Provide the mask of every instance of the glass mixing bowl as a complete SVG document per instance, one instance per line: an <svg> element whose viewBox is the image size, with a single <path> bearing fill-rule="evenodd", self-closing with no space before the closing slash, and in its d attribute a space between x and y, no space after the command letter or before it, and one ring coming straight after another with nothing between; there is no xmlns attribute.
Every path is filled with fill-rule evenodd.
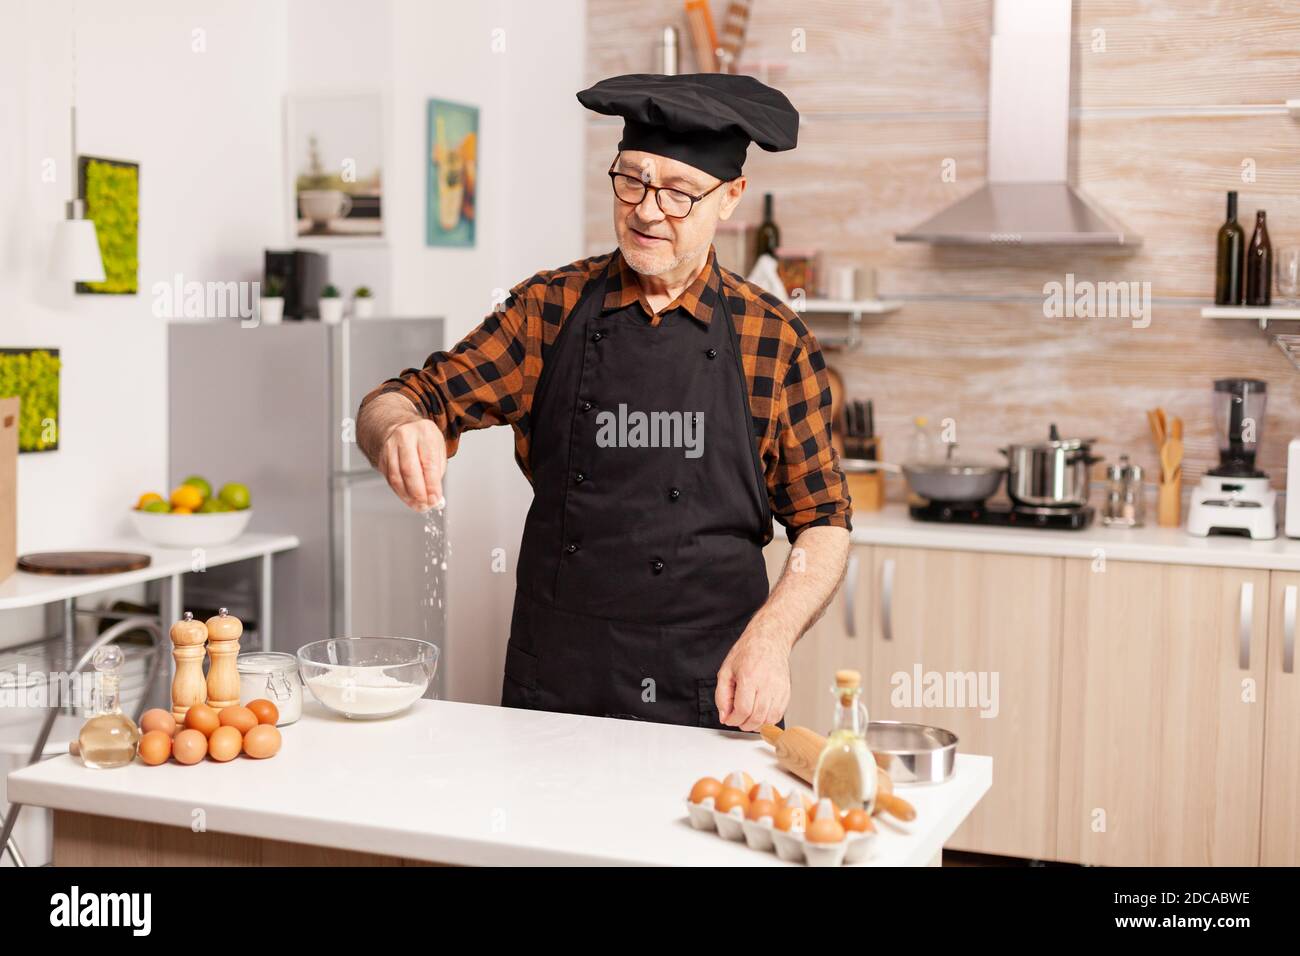
<svg viewBox="0 0 1300 956"><path fill-rule="evenodd" d="M422 640L394 637L360 637L331 639L310 643L298 649L297 654L300 676L313 696L328 709L351 719L372 719L400 714L423 696L436 671L439 654L438 646Z"/></svg>

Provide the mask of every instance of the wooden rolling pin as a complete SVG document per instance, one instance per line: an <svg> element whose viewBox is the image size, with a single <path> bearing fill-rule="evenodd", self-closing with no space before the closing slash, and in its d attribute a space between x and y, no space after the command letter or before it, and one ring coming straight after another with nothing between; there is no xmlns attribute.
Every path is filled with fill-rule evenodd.
<svg viewBox="0 0 1300 956"><path fill-rule="evenodd" d="M796 726L784 730L768 723L759 729L763 739L774 747L779 765L812 785L818 759L827 739L806 727ZM910 803L893 793L892 780L884 770L877 766L877 779L876 812L883 811L902 821L910 821L916 818L916 810Z"/></svg>

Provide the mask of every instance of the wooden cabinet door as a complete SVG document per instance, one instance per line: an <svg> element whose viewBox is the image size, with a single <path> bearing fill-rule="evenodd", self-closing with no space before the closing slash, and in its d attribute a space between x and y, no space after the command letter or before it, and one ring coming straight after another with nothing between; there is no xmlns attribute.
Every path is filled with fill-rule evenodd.
<svg viewBox="0 0 1300 956"><path fill-rule="evenodd" d="M1272 572L1268 621L1269 634L1266 667L1261 856L1260 863L1269 866L1300 866L1300 677L1297 673L1295 647L1298 607L1300 603L1300 573Z"/></svg>
<svg viewBox="0 0 1300 956"><path fill-rule="evenodd" d="M1065 577L1060 784L1060 859L1105 865L1255 865L1259 856L1269 574L1265 571L1067 559Z"/></svg>
<svg viewBox="0 0 1300 956"><path fill-rule="evenodd" d="M829 689L833 686L835 669L856 668L866 673L865 651L869 644L863 632L864 607L870 600L868 572L870 564L871 547L855 545L851 548L844 581L823 615L797 643L791 656L791 700L785 717L787 726L803 725L825 734L829 732L832 719L833 698ZM765 549L770 581L774 586L790 553L789 543L775 541Z"/></svg>
<svg viewBox="0 0 1300 956"><path fill-rule="evenodd" d="M1033 858L1053 857L1056 845L1060 635L1063 562L1060 558L876 546L871 559L875 599L869 626L871 649L868 684L870 717L942 726L959 735L959 752L993 756L993 787L946 845L950 848Z"/></svg>

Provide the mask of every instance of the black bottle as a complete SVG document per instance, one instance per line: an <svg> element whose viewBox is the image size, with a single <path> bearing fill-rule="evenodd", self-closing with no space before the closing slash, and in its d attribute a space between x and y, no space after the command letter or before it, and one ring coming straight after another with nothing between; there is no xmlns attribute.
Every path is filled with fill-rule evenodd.
<svg viewBox="0 0 1300 956"><path fill-rule="evenodd" d="M1243 266L1245 251L1245 238L1243 230L1237 221L1237 191L1229 191L1227 195L1227 219L1218 231L1216 243L1216 271L1215 304L1222 306L1240 306L1243 300Z"/></svg>
<svg viewBox="0 0 1300 956"><path fill-rule="evenodd" d="M1266 225L1266 212L1260 209L1257 213L1256 228L1246 252L1246 262L1245 266L1246 288L1245 304L1249 306L1269 306L1271 299L1272 261L1271 246Z"/></svg>
<svg viewBox="0 0 1300 956"><path fill-rule="evenodd" d="M772 193L765 193L764 198L764 213L763 220L757 230L755 256L769 254L776 257L780 242L780 233L773 217L773 197Z"/></svg>

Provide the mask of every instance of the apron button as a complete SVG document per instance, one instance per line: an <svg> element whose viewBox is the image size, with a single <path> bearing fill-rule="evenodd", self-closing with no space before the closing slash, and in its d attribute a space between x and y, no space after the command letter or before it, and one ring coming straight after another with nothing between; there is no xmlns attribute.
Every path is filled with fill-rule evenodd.
<svg viewBox="0 0 1300 956"><path fill-rule="evenodd" d="M578 471L575 476L575 481L580 484L586 480L586 476L584 472Z"/></svg>
<svg viewBox="0 0 1300 956"><path fill-rule="evenodd" d="M603 336L603 332L597 330L591 337L591 341L594 343L598 343L602 340Z"/></svg>
<svg viewBox="0 0 1300 956"><path fill-rule="evenodd" d="M584 401L581 406L582 411L586 412L589 411L594 407L592 401Z"/></svg>
<svg viewBox="0 0 1300 956"><path fill-rule="evenodd" d="M670 489L668 495L670 500L675 501L679 499L681 494L680 489L674 487Z"/></svg>
<svg viewBox="0 0 1300 956"><path fill-rule="evenodd" d="M706 352L707 358L711 360L716 358L717 354L717 350L714 348L709 348Z"/></svg>
<svg viewBox="0 0 1300 956"><path fill-rule="evenodd" d="M652 563L652 569L656 574L661 572L664 568L664 561L656 559Z"/></svg>
<svg viewBox="0 0 1300 956"><path fill-rule="evenodd" d="M575 554L579 550L579 546L575 543L570 543L566 548L566 552L569 554Z"/></svg>

